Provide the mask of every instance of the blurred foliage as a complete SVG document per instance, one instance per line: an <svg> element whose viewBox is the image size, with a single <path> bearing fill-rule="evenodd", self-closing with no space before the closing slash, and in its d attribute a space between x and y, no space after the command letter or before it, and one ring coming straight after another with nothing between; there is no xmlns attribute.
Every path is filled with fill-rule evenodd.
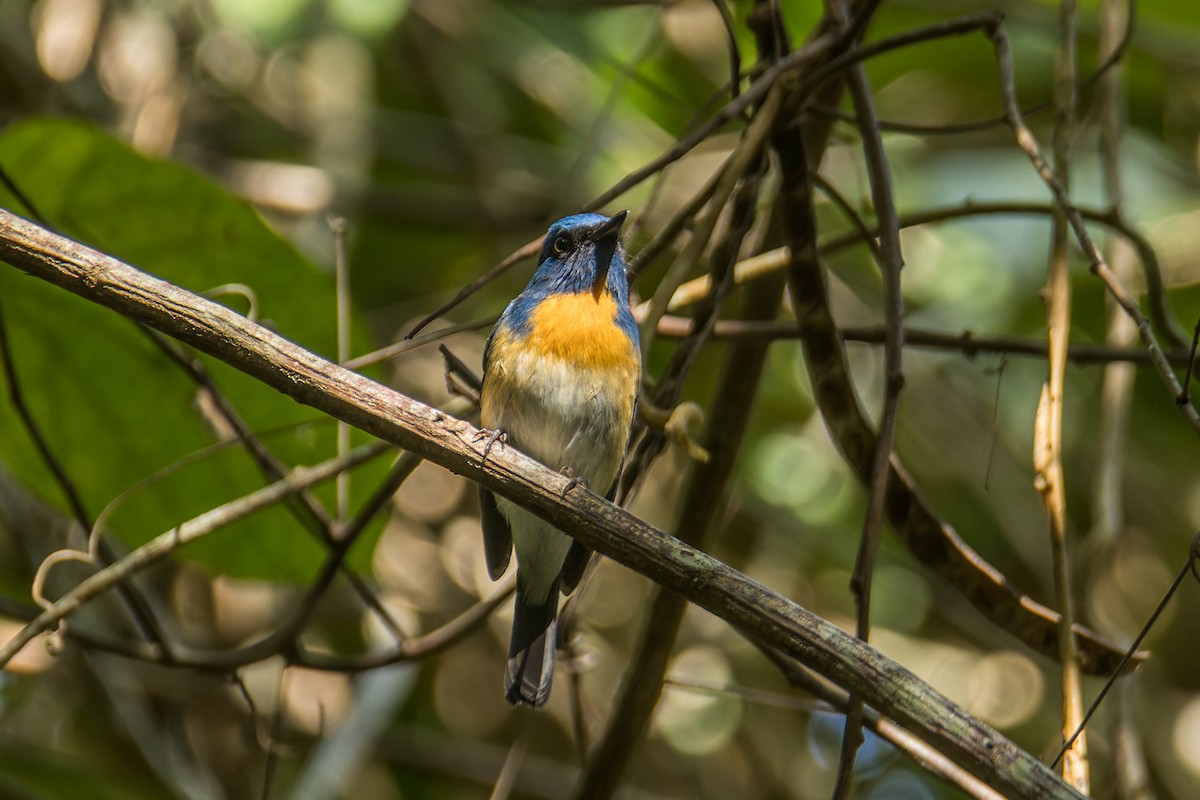
<svg viewBox="0 0 1200 800"><path fill-rule="evenodd" d="M348 219L355 355L395 341L478 274L695 128L728 97L729 49L715 4L480 0L0 0L0 164L58 230L196 292L236 282L252 289L258 316L286 336L329 357L335 353L332 215ZM486 797L515 741L527 747L515 790L524 797L566 797L578 759L570 719L567 664L546 714L514 713L499 691L508 622L503 607L479 633L424 663L355 675L286 669L277 658L239 671L242 682L82 651L66 639L56 660L30 648L0 681L0 793L21 797L93 797L259 797L269 774L272 797ZM180 464L121 505L107 526L123 546L136 544L265 481L237 446L179 463L228 434L213 427L193 383L129 322L7 268L0 271L0 303L25 399L93 514L158 470ZM1044 517L1031 481L1032 420L1046 365L1039 359L907 349L897 449L934 507L1015 584L1042 601L1052 596ZM678 644L669 687L627 782L647 796L826 798L833 783L842 717L802 705L770 664L719 620L692 610ZM1101 366L1069 367L1066 424L1068 502L1081 618L1096 629L1130 642L1182 563L1200 514L1199 450L1156 375L1139 368L1124 443L1120 530L1101 528ZM797 344L775 344L715 555L832 620L852 626L848 589L866 497L834 450L815 411ZM1183 327L1199 316L1200 5L1182 0L1142 2L1126 66L1128 118L1120 165L1124 214L1156 247ZM1057 748L1057 669L992 627L885 534L876 582L873 643L1035 754L1052 757ZM904 231L908 323L945 332L1041 339L1049 223L1039 217L984 216ZM197 647L236 647L277 627L323 550L287 511L276 508L208 539L138 583L164 617L169 638ZM474 493L460 478L423 465L399 492L381 532L358 543L351 556L410 635L435 627L491 591L480 553ZM1156 656L1132 683L1134 721L1159 797L1192 798L1200 773L1200 594L1188 581L1146 641ZM1002 125L957 135L886 134L894 190L902 213L990 200L1047 201L1044 188ZM966 36L893 51L866 64L880 115L890 121L950 125L999 113L994 58L982 36ZM23 599L67 507L8 404L0 409L0 585L9 598ZM588 729L599 731L635 640L648 583L606 562L578 601L579 671ZM1020 98L1029 105L1051 97L1057 32L1054 2L885 2L867 34L871 41L974 9L1002 7L1014 45ZM206 358L216 384L287 464L313 463L333 454L333 424ZM633 210L628 248L636 254L730 153L734 125L610 207ZM392 641L345 587L335 585L303 639L310 648L350 652ZM858 760L860 798L960 797L870 736ZM880 324L880 274L862 246L829 255L835 311L845 327ZM856 129L838 123L820 171L871 218ZM441 357L424 347L372 374L429 403L446 401ZM1072 188L1081 205L1105 208L1092 89L1085 91ZM655 467L633 510L670 531L686 459L672 450ZM1097 281L1077 264L1072 341L1104 342L1109 309ZM439 326L494 315L526 282L532 265L522 263L455 310ZM1096 797L1116 797L1112 699L1090 727ZM849 345L866 407L880 407L882 355L876 346ZM707 347L689 380L686 397L707 406L723 347ZM824 11L816 0L781 0L790 35L799 43ZM1096 65L1097 2L1082 3L1079 56L1084 72ZM755 59L745 0L730 4L743 70ZM451 349L477 368L485 331L454 337ZM823 235L851 229L841 212L824 200L818 206ZM648 298L674 253L654 261L635 289ZM367 466L352 479L354 509L380 475ZM675 345L660 337L647 363L652 379ZM15 197L0 190L0 206L30 215ZM341 790L327 790L329 763L340 767ZM1029 120L1048 143L1050 113ZM245 296L214 298L246 313Z"/></svg>
<svg viewBox="0 0 1200 800"><path fill-rule="evenodd" d="M224 299L283 331L318 353L334 354L333 282L273 235L247 206L183 167L147 159L89 126L67 121L33 120L8 127L0 141L0 148L11 177L49 219L59 221L62 231L172 282L202 293L248 283L248 296L228 288ZM120 493L214 442L214 430L192 406L206 401L189 379L129 321L9 269L0 278L0 296L21 298L5 305L8 334L14 340L26 404L55 423L47 428L49 443L79 487L83 507L94 514ZM245 453L225 449L167 475L107 517L110 529L135 546L218 503L238 497L262 484L260 472ZM308 580L325 549L297 535L282 507L198 543L190 554L233 575ZM207 371L253 430L283 429L270 444L289 463L313 462L331 449L333 425L313 423L314 414L286 398L262 391L258 383L219 362L209 361ZM13 409L6 407L0 416L5 462L42 497L57 500L60 493ZM6 194L0 203L16 208L16 199Z"/></svg>

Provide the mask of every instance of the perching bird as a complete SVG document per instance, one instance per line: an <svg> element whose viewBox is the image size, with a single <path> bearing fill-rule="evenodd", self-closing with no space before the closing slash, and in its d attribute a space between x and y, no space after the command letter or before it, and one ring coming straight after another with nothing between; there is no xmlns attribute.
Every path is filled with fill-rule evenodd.
<svg viewBox="0 0 1200 800"><path fill-rule="evenodd" d="M525 290L506 307L485 347L481 411L482 426L495 437L571 477L573 481L613 495L630 434L641 375L639 335L629 307L627 270L619 237L626 211L610 217L593 214L572 215L552 224L547 234L537 269ZM505 572L514 547L517 555L517 584L513 628L505 679L508 702L542 707L549 697L556 644L558 592L569 593L581 578L590 553L546 521L481 487L480 499L486 563L493 580Z"/></svg>

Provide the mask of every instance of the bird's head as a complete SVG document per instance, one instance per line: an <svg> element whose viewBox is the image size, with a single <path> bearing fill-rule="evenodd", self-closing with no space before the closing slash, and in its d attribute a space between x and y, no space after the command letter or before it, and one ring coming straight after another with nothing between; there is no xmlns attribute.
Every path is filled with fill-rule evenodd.
<svg viewBox="0 0 1200 800"><path fill-rule="evenodd" d="M547 293L568 293L575 294L590 292L598 298L607 291L624 300L627 290L623 250L620 243L620 230L627 214L624 210L610 217L597 214L579 214L566 217L552 224L546 236L538 267L530 284Z"/></svg>

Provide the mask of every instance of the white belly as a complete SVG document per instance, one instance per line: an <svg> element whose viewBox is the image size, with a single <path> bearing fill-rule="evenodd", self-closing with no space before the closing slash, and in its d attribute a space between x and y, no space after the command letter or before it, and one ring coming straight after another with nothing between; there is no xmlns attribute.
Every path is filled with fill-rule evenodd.
<svg viewBox="0 0 1200 800"><path fill-rule="evenodd" d="M592 490L604 494L615 478L623 456L632 420L632 407L637 388L626 376L615 371L584 372L561 360L551 357L524 354L491 366L486 383L483 426L507 432L509 443L554 469L567 468L574 477L588 483ZM492 372L502 370L493 378Z"/></svg>
<svg viewBox="0 0 1200 800"><path fill-rule="evenodd" d="M600 494L606 493L617 476L628 439L637 387L637 371L620 370L584 371L560 359L526 352L509 358L507 353L493 351L485 380L482 420L484 427L506 432L509 444L556 470L564 470ZM540 519L502 498L497 498L498 509L509 521L525 590L533 601L543 600L558 576L571 539Z"/></svg>

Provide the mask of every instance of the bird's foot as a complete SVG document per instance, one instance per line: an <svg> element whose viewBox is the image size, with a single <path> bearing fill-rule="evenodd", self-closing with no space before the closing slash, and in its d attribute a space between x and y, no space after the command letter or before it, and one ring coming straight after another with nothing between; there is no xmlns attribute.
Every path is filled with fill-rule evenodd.
<svg viewBox="0 0 1200 800"><path fill-rule="evenodd" d="M574 475L574 470L570 466L565 466L560 469L560 473L569 478L567 485L563 488L562 495L564 497L572 490L578 486L582 486L589 489L589 483L587 479L583 477Z"/></svg>
<svg viewBox="0 0 1200 800"><path fill-rule="evenodd" d="M485 463L493 446L498 442L506 445L508 441L508 436L505 431L498 429L493 430L491 429L481 428L474 434L474 441L486 440L482 458Z"/></svg>

